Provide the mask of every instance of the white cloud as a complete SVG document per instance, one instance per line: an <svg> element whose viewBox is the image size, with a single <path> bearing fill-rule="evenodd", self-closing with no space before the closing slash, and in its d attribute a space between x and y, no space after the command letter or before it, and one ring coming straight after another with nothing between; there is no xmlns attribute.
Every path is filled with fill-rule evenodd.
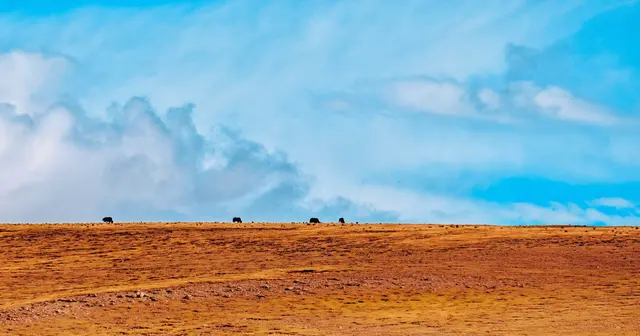
<svg viewBox="0 0 640 336"><path fill-rule="evenodd" d="M390 98L397 106L405 108L423 111L437 114L452 115L469 115L475 111L468 101L466 90L459 86L449 82L419 81L415 81L403 81L394 83L391 88L390 93Z"/></svg>
<svg viewBox="0 0 640 336"><path fill-rule="evenodd" d="M477 95L480 100L488 109L492 110L496 110L501 108L501 98L496 92L488 88L484 88L479 91Z"/></svg>
<svg viewBox="0 0 640 336"><path fill-rule="evenodd" d="M622 198L615 197L611 198L601 198L591 201L590 204L595 207L609 207L619 209L624 209L635 208L636 204L628 200Z"/></svg>
<svg viewBox="0 0 640 336"><path fill-rule="evenodd" d="M566 91L557 87L550 86L544 89L535 95L533 102L544 111L558 119L608 125L618 122L618 119L606 111L574 97Z"/></svg>
<svg viewBox="0 0 640 336"><path fill-rule="evenodd" d="M25 53L21 51L9 52L11 53L0 54L0 102L11 104L16 110L15 112L20 115L42 110L49 105L56 96L57 85L61 81L63 73L70 67L70 63L65 59L61 57L45 57L40 54Z"/></svg>
<svg viewBox="0 0 640 336"><path fill-rule="evenodd" d="M0 69L14 68L16 59L20 60L21 71L8 72L3 78L3 85L22 89L4 91L0 101L6 105L0 118L0 212L4 221L59 221L96 220L107 212L115 212L118 220L168 212L181 212L186 216L197 216L192 210L203 206L220 207L218 216L256 206L255 199L284 183L305 183L297 171L282 155L268 152L261 146L223 129L213 138L219 142L213 143L196 130L191 117L192 105L175 108L158 115L146 100L132 97L124 106L112 105L106 121L87 116L81 108L57 103L42 110L33 110L41 105L30 102L34 94L47 84L49 64L57 61L40 56L20 53L0 57ZM215 165L210 162L216 157Z"/></svg>
<svg viewBox="0 0 640 336"><path fill-rule="evenodd" d="M516 107L532 107L534 111L547 118L605 126L610 125L617 124L622 121L612 113L603 108L587 102L574 96L565 90L554 86L549 86L542 88L530 82L517 82L511 84L514 102Z"/></svg>
<svg viewBox="0 0 640 336"><path fill-rule="evenodd" d="M555 86L550 86L542 88L530 82L517 82L509 83L508 95L504 97L507 105L503 104L502 99L493 89L486 87L479 88L476 96L486 109L478 110L473 106L469 98L471 94L469 89L460 84L452 82L421 79L423 80L401 80L393 82L390 86L388 96L396 108L415 110L444 115L496 121L511 121L524 120L527 115L514 113L508 109L529 109L537 116L545 118L577 123L584 123L603 126L619 124L623 121L610 111L573 96L570 92Z"/></svg>
<svg viewBox="0 0 640 336"><path fill-rule="evenodd" d="M461 197L424 193L385 186L348 186L343 184L340 189L343 196L365 207L393 213L403 222L418 223L455 223L478 224L552 224L585 225L603 223L607 225L635 225L640 219L637 215L607 215L593 208L584 208L573 203L561 204L553 201L547 206L543 206L526 203L500 203L490 202Z"/></svg>

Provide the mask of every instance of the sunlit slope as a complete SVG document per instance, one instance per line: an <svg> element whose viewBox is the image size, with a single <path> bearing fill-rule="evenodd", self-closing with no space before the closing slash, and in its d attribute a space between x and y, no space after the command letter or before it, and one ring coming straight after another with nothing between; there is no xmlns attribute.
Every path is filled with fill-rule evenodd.
<svg viewBox="0 0 640 336"><path fill-rule="evenodd" d="M115 335L215 335L234 334L283 335L421 335L474 334L545 335L640 335L640 230L632 228L449 226L431 225L239 224L148 223L116 225L0 225L0 335Z"/></svg>

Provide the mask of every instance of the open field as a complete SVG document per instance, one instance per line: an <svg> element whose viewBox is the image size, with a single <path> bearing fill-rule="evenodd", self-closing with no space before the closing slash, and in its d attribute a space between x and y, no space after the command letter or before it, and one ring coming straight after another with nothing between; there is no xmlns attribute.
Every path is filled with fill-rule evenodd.
<svg viewBox="0 0 640 336"><path fill-rule="evenodd" d="M410 225L192 224L148 224L52 225L0 225L0 335L10 335L378 335L640 335L640 230L633 227L615 228Z"/></svg>

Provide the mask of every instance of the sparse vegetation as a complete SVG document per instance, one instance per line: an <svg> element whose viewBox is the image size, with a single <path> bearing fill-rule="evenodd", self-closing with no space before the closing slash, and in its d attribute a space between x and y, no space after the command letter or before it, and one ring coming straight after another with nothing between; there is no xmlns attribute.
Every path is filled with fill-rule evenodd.
<svg viewBox="0 0 640 336"><path fill-rule="evenodd" d="M437 225L379 225L357 226L322 224L313 226L280 223L243 225L200 223L153 224L0 225L0 285L7 290L0 292L0 335L117 335L242 334L361 335L364 330L371 335L525 334L538 335L637 334L640 324L638 317L640 270L638 263L640 232L631 227L606 230L572 230L570 226L526 227L465 226Z"/></svg>

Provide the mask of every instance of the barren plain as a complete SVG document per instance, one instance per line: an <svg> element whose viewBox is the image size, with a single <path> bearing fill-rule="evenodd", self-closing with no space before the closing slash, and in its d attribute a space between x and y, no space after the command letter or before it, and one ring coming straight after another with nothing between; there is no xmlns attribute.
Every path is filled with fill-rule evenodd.
<svg viewBox="0 0 640 336"><path fill-rule="evenodd" d="M107 224L0 225L0 335L466 335L640 335L640 230L635 227L511 227L466 225L298 224L133 223Z"/></svg>

